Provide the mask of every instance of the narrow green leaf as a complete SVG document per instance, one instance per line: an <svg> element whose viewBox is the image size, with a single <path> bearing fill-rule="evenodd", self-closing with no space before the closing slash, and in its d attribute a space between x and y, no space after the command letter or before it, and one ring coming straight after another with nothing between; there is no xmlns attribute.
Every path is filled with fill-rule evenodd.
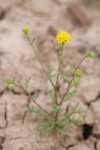
<svg viewBox="0 0 100 150"><path fill-rule="evenodd" d="M73 114L80 114L80 115L84 113L84 111L80 106L79 102L78 102L75 107L71 108L68 112L64 114L64 116L63 120L69 119Z"/></svg>
<svg viewBox="0 0 100 150"><path fill-rule="evenodd" d="M67 100L74 96L77 92L77 89L72 89L74 90L70 92L65 96L65 100Z"/></svg>
<svg viewBox="0 0 100 150"><path fill-rule="evenodd" d="M67 135L66 130L62 128L57 127L56 130L62 134L63 135Z"/></svg>
<svg viewBox="0 0 100 150"><path fill-rule="evenodd" d="M48 65L48 75L51 80L52 78L52 72L53 70L51 66L52 65Z"/></svg>
<svg viewBox="0 0 100 150"><path fill-rule="evenodd" d="M56 105L54 101L52 104L53 111L55 112L59 112L60 110L60 106Z"/></svg>
<svg viewBox="0 0 100 150"><path fill-rule="evenodd" d="M27 77L29 78L25 79L25 83L26 91L28 91L28 85L31 79L31 77Z"/></svg>

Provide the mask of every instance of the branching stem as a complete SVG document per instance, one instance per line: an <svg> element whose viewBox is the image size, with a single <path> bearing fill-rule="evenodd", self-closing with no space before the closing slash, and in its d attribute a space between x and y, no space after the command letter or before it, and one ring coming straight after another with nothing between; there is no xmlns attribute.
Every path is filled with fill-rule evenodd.
<svg viewBox="0 0 100 150"><path fill-rule="evenodd" d="M80 65L84 60L85 59L88 57L86 55L85 58L84 56L82 60L81 58L81 60L76 67L73 73L72 78L69 83L66 91L64 95L59 104L59 106L61 106L63 102L65 97L67 94L70 88L72 82L74 78L76 70L77 70Z"/></svg>
<svg viewBox="0 0 100 150"><path fill-rule="evenodd" d="M78 64L75 69L73 73L72 78L69 83L66 91L63 97L59 103L58 105L61 106L64 100L64 99L68 92L70 88L72 82L74 78L76 70L77 70L80 65L84 60L85 59L88 57L87 56L83 57L83 58ZM59 114L59 110L58 112L56 112L55 118L55 122L57 122ZM55 129L57 126L57 124L55 124Z"/></svg>
<svg viewBox="0 0 100 150"><path fill-rule="evenodd" d="M34 103L36 105L44 112L50 116L51 116L48 112L41 107L40 104L39 104L32 98L31 97L31 95L27 92L29 91L27 91L21 86L16 83L14 83L15 86L23 90L25 94L26 95L30 98L28 99L32 99L32 100Z"/></svg>

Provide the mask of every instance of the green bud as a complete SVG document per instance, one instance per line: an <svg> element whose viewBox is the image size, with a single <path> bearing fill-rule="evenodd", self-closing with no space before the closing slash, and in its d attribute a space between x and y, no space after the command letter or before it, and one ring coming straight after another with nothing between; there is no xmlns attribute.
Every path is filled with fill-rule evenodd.
<svg viewBox="0 0 100 150"><path fill-rule="evenodd" d="M60 107L58 105L56 108L56 111L60 111Z"/></svg>
<svg viewBox="0 0 100 150"><path fill-rule="evenodd" d="M93 52L89 51L87 51L86 55L90 58L94 58L95 56L95 54Z"/></svg>
<svg viewBox="0 0 100 150"><path fill-rule="evenodd" d="M28 26L24 26L23 28L22 26L22 30L26 36L28 35L29 31L29 27Z"/></svg>
<svg viewBox="0 0 100 150"><path fill-rule="evenodd" d="M54 104L53 109L56 113L57 112L60 111L60 107L55 105Z"/></svg>
<svg viewBox="0 0 100 150"><path fill-rule="evenodd" d="M74 81L74 85L78 85L79 81L80 80L76 79Z"/></svg>
<svg viewBox="0 0 100 150"><path fill-rule="evenodd" d="M70 83L70 79L67 79L67 83Z"/></svg>
<svg viewBox="0 0 100 150"><path fill-rule="evenodd" d="M77 69L75 73L75 76L80 77L84 74L83 73L80 69Z"/></svg>
<svg viewBox="0 0 100 150"><path fill-rule="evenodd" d="M14 81L11 79L6 79L5 83L6 82L8 84L14 84Z"/></svg>

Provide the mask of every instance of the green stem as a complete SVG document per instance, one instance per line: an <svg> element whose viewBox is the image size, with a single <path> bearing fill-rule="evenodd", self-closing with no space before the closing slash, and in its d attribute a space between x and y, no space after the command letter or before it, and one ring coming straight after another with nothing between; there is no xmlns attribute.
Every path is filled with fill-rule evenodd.
<svg viewBox="0 0 100 150"><path fill-rule="evenodd" d="M69 83L66 91L64 95L59 104L59 106L61 106L64 100L64 99L68 92L70 88L72 82L74 78L76 70L77 70L80 65L84 60L85 59L88 57L87 56L83 57L83 58L78 64L75 69L73 73L72 78Z"/></svg>
<svg viewBox="0 0 100 150"><path fill-rule="evenodd" d="M60 50L60 57L59 55L60 59L59 57L59 63L58 67L57 76L55 88L55 102L57 106L58 104L58 99L57 101L58 95L58 88L59 78L59 74L61 67L63 57L63 53L64 43L62 43L62 46ZM57 122L58 118L59 112L56 112L55 117L55 122ZM57 124L55 124L55 129L57 126Z"/></svg>
<svg viewBox="0 0 100 150"><path fill-rule="evenodd" d="M27 37L28 41L29 41L32 48L40 64L44 72L52 85L54 88L54 84L48 75L48 74L45 69L44 66L43 66L41 61L33 45L28 35Z"/></svg>
<svg viewBox="0 0 100 150"><path fill-rule="evenodd" d="M31 95L21 86L16 83L14 83L15 86L23 90L25 94L30 98L28 99L31 99ZM33 98L32 100L35 104L36 105L44 112L50 116L51 116L48 112L41 107Z"/></svg>
<svg viewBox="0 0 100 150"><path fill-rule="evenodd" d="M55 98L56 104L58 104L57 97L57 92L59 79L59 74L62 62L63 54L64 43L62 43L62 46L60 50L60 57L59 55L60 59L59 57L59 63L58 67L57 76L55 88Z"/></svg>

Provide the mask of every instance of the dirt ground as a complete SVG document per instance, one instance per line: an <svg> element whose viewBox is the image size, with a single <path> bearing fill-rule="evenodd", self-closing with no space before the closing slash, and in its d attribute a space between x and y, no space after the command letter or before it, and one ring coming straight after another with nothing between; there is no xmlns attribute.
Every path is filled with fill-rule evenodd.
<svg viewBox="0 0 100 150"><path fill-rule="evenodd" d="M9 0L0 0L0 150L100 150L100 9L99 4L95 5L88 3L76 0ZM71 35L71 42L66 45L64 53L64 58L66 61L70 59L75 63L76 63L84 56L85 50L89 49L93 51L96 56L94 60L87 59L83 64L84 68L84 75L81 80L78 93L73 101L69 103L75 104L77 100L80 100L81 104L85 111L85 113L83 117L85 121L84 125L76 127L68 127L68 136L54 135L49 136L47 135L40 135L36 133L36 128L39 118L36 114L30 114L25 111L27 107L33 105L32 102L28 103L28 99L23 92L17 89L9 93L7 86L4 82L5 78L10 77L16 77L19 82L23 83L25 78L31 76L32 80L29 85L29 91L33 93L37 91L39 95L38 98L39 103L44 106L45 109L49 110L49 106L50 100L46 93L51 89L51 86L43 72L35 56L21 30L23 25L28 25L30 28L30 37L37 37L36 43L40 57L45 67L50 63L55 70L57 66L57 61L56 52L59 46L55 39L55 34L61 30L69 31ZM84 25L80 25L72 21L68 8L72 3L77 3L84 12L88 18L89 24Z"/></svg>

